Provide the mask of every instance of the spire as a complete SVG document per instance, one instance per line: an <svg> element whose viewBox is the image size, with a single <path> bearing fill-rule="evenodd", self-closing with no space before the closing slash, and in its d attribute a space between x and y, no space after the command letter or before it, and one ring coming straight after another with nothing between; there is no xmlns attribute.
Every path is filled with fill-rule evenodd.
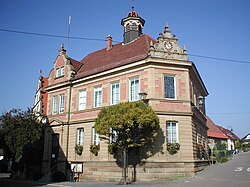
<svg viewBox="0 0 250 187"><path fill-rule="evenodd" d="M165 30L164 28L164 33L170 33L170 30L167 22L166 21Z"/></svg>

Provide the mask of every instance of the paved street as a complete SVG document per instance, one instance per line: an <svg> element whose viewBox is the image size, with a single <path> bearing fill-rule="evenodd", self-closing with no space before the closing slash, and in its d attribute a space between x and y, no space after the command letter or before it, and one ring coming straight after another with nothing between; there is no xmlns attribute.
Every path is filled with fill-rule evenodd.
<svg viewBox="0 0 250 187"><path fill-rule="evenodd" d="M172 187L250 187L250 152L246 153L241 153L234 156L232 160L226 163L222 164L217 164L209 167L205 170L197 174L195 177L178 180L172 181L143 182L134 183L128 186L145 187L149 186L160 187L165 187L163 186ZM63 187L103 187L118 186L118 183L108 183L86 182L79 182L73 183L71 182L53 183L46 184L42 183L38 183L23 181L15 181L8 179L6 175L0 173L0 186L3 187L7 186L8 187L21 186L25 187L34 186L40 186Z"/></svg>

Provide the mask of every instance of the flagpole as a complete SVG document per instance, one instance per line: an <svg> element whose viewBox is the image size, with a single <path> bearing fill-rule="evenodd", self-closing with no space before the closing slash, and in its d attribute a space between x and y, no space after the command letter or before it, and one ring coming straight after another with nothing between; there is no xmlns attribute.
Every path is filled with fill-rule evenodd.
<svg viewBox="0 0 250 187"><path fill-rule="evenodd" d="M69 23L68 28L68 38L67 36L68 40L68 51L67 49L69 55L69 47L70 49L69 44L70 31L71 17L70 15L69 18L69 19L68 22L69 20L68 25Z"/></svg>

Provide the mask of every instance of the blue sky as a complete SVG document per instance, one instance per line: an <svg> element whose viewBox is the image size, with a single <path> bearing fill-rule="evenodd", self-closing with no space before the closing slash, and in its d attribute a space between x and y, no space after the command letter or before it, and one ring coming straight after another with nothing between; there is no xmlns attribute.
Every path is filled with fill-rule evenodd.
<svg viewBox="0 0 250 187"><path fill-rule="evenodd" d="M135 9L146 22L143 32L155 38L163 31L166 21L168 22L171 32L176 35L181 46L185 44L190 55L188 59L195 63L202 78L210 94L206 99L207 113L214 122L227 128L231 126L240 138L250 132L250 94L250 38L249 34L250 28L250 0L244 0L148 0L135 0ZM44 70L43 75L47 76L57 56L60 45L64 43L70 57L80 60L90 52L106 47L105 39L108 34L113 35L113 40L122 41L123 29L120 23L122 18L126 17L132 6L132 0L32 0L0 0L0 29L55 35L67 36L68 28L68 17L72 15L70 36L85 38L103 39L103 41L98 41L78 39L70 39L69 46L66 38L39 36L0 31L0 82L1 86L0 103L0 113L16 108L25 109L33 105L35 92L40 69ZM216 60L192 56L197 55L243 61L247 63Z"/></svg>

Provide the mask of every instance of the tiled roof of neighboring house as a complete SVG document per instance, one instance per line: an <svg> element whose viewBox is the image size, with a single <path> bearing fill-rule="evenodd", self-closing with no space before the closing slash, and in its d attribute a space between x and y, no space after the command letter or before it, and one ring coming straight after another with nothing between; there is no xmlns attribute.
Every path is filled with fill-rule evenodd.
<svg viewBox="0 0 250 187"><path fill-rule="evenodd" d="M217 126L207 115L206 119L207 117L207 125L209 129L208 128L207 136L213 138L224 139L228 139L228 137L220 130L219 126Z"/></svg>
<svg viewBox="0 0 250 187"><path fill-rule="evenodd" d="M234 140L240 140L240 138L236 136L233 132L227 129L220 126L219 127L220 129L229 139Z"/></svg>
<svg viewBox="0 0 250 187"><path fill-rule="evenodd" d="M79 71L76 75L74 79L76 79L88 76L94 74L98 73L118 67L124 65L141 60L145 59L148 55L149 50L150 46L150 41L154 42L153 43L157 42L153 38L145 34L143 34L138 38L130 43L124 44L122 42L114 45L108 50L105 48L91 53L81 60L82 66Z"/></svg>

